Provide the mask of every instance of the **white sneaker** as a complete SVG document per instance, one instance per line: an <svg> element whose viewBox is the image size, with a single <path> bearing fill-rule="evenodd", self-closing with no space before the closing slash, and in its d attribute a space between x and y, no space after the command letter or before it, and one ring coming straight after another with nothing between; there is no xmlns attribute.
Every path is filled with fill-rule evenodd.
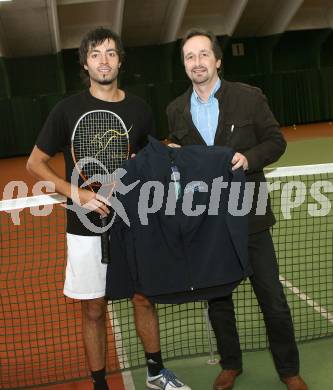
<svg viewBox="0 0 333 390"><path fill-rule="evenodd" d="M171 390L175 389L182 390L191 390L191 388L179 380L173 372L165 368L160 371L159 375L155 376L149 376L149 374L147 371L147 378L146 383L147 387L151 389L162 390Z"/></svg>

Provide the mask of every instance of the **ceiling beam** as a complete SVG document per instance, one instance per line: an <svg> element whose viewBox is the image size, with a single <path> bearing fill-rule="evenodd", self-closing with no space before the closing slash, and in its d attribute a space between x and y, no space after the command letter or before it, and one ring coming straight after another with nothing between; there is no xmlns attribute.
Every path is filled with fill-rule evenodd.
<svg viewBox="0 0 333 390"><path fill-rule="evenodd" d="M104 0L56 0L58 6L59 5L69 5L73 4L88 3L97 2L106 1Z"/></svg>
<svg viewBox="0 0 333 390"><path fill-rule="evenodd" d="M274 17L268 19L264 24L258 31L256 35L260 36L264 36L282 33L286 30L292 20L297 12L303 4L304 0L290 0L278 4L274 9L272 13Z"/></svg>
<svg viewBox="0 0 333 390"><path fill-rule="evenodd" d="M235 0L231 3L228 14L226 15L225 16L224 20L226 24L225 28L227 36L232 36L246 7L248 3L248 0Z"/></svg>
<svg viewBox="0 0 333 390"><path fill-rule="evenodd" d="M113 31L117 33L119 36L122 33L123 19L124 12L125 0L114 0L114 12L113 14L111 27Z"/></svg>
<svg viewBox="0 0 333 390"><path fill-rule="evenodd" d="M164 22L161 36L160 43L166 43L176 41L177 39L178 32L182 24L185 13L189 0L170 0L168 6L167 13Z"/></svg>
<svg viewBox="0 0 333 390"><path fill-rule="evenodd" d="M53 0L46 0L47 10L47 15L49 23L50 28L51 42L52 46L52 50L55 54L61 51L61 41L60 37L59 24L57 8L57 3Z"/></svg>

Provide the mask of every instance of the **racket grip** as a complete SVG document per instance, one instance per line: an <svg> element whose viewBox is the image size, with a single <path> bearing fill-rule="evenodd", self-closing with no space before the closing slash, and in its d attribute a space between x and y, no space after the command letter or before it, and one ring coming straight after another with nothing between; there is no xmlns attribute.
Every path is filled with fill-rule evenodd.
<svg viewBox="0 0 333 390"><path fill-rule="evenodd" d="M102 253L101 263L106 264L110 264L109 242L109 238L108 231L106 231L102 233L101 238L101 255ZM104 217L102 218L101 219L101 225L102 227L106 227L108 223L108 217Z"/></svg>

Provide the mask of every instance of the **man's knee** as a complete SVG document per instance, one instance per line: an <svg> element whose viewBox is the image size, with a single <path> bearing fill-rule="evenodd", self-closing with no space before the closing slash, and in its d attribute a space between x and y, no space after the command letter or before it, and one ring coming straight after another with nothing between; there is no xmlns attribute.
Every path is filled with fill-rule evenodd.
<svg viewBox="0 0 333 390"><path fill-rule="evenodd" d="M154 309L154 305L147 297L142 294L135 293L132 299L132 302L135 307L143 307L147 309Z"/></svg>
<svg viewBox="0 0 333 390"><path fill-rule="evenodd" d="M106 302L102 297L101 299L97 299L87 300L82 301L82 311L84 316L87 320L97 322L105 319L106 309Z"/></svg>

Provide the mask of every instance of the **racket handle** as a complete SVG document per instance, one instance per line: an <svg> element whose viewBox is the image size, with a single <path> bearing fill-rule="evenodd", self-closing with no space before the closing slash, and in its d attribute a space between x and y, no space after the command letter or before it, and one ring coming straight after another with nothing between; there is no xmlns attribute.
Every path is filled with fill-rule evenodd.
<svg viewBox="0 0 333 390"><path fill-rule="evenodd" d="M101 252L102 256L101 261L103 264L109 264L110 262L109 243L109 238L108 231L106 231L102 233L101 238ZM108 217L104 217L102 218L101 219L101 225L102 227L106 227L108 223Z"/></svg>

